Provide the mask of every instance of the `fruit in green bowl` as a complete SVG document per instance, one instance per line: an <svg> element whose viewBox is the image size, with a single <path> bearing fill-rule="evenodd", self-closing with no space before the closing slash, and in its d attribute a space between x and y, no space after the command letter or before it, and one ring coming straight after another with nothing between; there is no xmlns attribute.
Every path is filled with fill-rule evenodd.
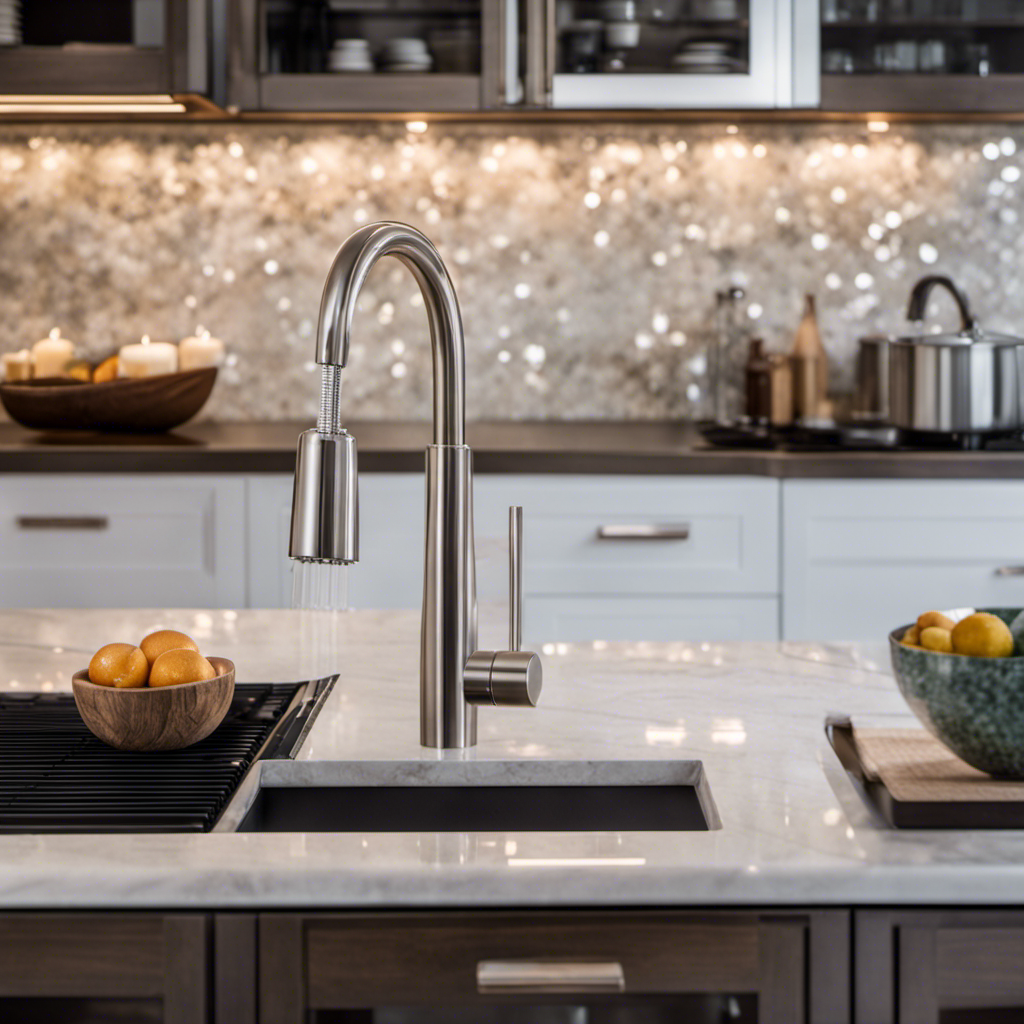
<svg viewBox="0 0 1024 1024"><path fill-rule="evenodd" d="M910 625L895 629L889 636L892 665L897 684L912 711L930 733L968 764L996 776L1010 778L1024 778L1024 657L984 657L939 652L905 644L902 640ZM1009 635L1011 624L1024 614L1020 608L1008 609L978 609L983 615L995 617ZM1005 650L1005 635L990 623L989 627L996 636L1002 636Z"/></svg>

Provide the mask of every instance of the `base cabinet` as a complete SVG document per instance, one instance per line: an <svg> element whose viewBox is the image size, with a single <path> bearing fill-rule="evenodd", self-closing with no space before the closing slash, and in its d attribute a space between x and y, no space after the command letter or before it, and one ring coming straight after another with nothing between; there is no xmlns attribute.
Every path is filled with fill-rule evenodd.
<svg viewBox="0 0 1024 1024"><path fill-rule="evenodd" d="M209 918L202 914L171 915L103 913L85 914L24 912L0 914L0 1021L59 1021L69 1024L80 1022L153 1020L171 1024L204 1024L212 1019L209 1012L210 984Z"/></svg>
<svg viewBox="0 0 1024 1024"><path fill-rule="evenodd" d="M855 914L855 1024L942 1024L947 1021L965 1024L1024 1020L1024 913L996 911L865 911Z"/></svg>
<svg viewBox="0 0 1024 1024"><path fill-rule="evenodd" d="M315 1020L432 1022L452 1019L478 1022L595 1021L747 1021L767 1024L849 1022L848 917L844 912L765 914L737 912L534 912L406 914L267 914L259 916L260 1024L298 1024Z"/></svg>

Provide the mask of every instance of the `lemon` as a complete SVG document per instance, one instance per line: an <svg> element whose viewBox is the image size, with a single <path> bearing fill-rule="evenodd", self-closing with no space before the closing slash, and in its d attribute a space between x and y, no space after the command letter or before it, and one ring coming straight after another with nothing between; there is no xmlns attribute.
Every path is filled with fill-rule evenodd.
<svg viewBox="0 0 1024 1024"><path fill-rule="evenodd" d="M1014 653L1014 639L1008 626L994 614L978 612L967 617L954 626L951 634L953 651L959 654L977 657L1008 657Z"/></svg>

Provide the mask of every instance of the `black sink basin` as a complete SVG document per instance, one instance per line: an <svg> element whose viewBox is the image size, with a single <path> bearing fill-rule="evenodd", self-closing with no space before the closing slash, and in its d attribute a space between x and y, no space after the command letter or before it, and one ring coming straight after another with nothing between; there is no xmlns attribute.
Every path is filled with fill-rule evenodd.
<svg viewBox="0 0 1024 1024"><path fill-rule="evenodd" d="M368 781L364 764L357 785L333 780L331 785L306 786L262 784L237 829L242 832L539 832L642 831L700 831L721 827L700 761L672 762L529 763L529 781L513 781L515 774L525 775L521 762L499 783L502 773L497 762L415 764L416 783L399 783L403 765L379 763L381 782ZM586 776L585 781L572 781L573 774Z"/></svg>

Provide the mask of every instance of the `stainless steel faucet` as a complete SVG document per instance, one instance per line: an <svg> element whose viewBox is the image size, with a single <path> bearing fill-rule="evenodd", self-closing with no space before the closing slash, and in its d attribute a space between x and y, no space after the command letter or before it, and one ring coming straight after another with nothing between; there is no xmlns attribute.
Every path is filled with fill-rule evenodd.
<svg viewBox="0 0 1024 1024"><path fill-rule="evenodd" d="M316 429L304 432L299 438L293 498L290 555L297 560L348 564L358 561L358 501L356 440L340 425L341 369L347 364L352 323L358 295L370 270L382 256L395 256L408 267L420 286L429 321L433 362L433 442L426 450L426 538L420 667L421 744L436 748L463 748L477 743L477 705L536 706L542 686L542 666L537 654L520 650L521 594L521 508L510 509L510 650L478 652L471 450L465 443L465 351L461 316L453 285L437 250L423 234L405 224L382 222L358 229L339 249L328 275L320 307L316 359L322 366L321 406Z"/></svg>

